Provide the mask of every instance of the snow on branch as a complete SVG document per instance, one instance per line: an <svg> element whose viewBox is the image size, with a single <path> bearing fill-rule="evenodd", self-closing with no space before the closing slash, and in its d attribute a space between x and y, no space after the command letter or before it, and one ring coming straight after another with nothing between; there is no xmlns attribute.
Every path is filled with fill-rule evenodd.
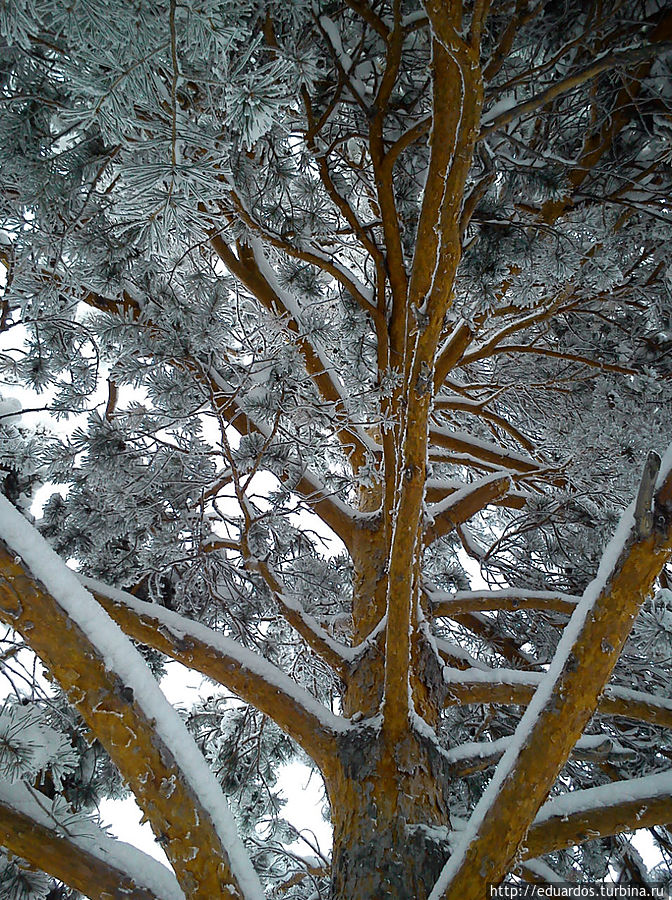
<svg viewBox="0 0 672 900"><path fill-rule="evenodd" d="M429 529L427 537L433 540L451 531L458 525L467 521L488 505L503 497L510 488L511 482L509 477L500 473L495 473L477 480L456 491L452 492L444 499L428 506L427 515Z"/></svg>
<svg viewBox="0 0 672 900"><path fill-rule="evenodd" d="M90 819L69 815L66 820L54 814L51 801L45 796L21 782L13 783L2 780L0 784L0 843L10 852L88 896L131 896L136 900L184 900L184 894L172 872L156 860L132 846L111 837Z"/></svg>
<svg viewBox="0 0 672 900"><path fill-rule="evenodd" d="M554 591L540 591L520 589L505 590L459 591L453 593L434 591L427 592L432 604L432 614L436 617L447 616L467 612L533 610L551 611L572 614L581 597Z"/></svg>
<svg viewBox="0 0 672 900"><path fill-rule="evenodd" d="M118 767L162 843L182 888L190 898L219 896L261 900L264 892L242 843L222 791L180 717L165 698L144 661L128 639L41 536L4 496L0 496L0 537L10 549L0 546L0 618L17 631L45 664Z"/></svg>
<svg viewBox="0 0 672 900"><path fill-rule="evenodd" d="M482 742L468 742L457 746L446 751L444 758L449 766L452 778L462 778L495 765L499 761L510 745L511 737L504 737L495 740ZM629 758L633 753L607 734L590 735L580 737L571 753L572 758L587 761L603 761L612 757Z"/></svg>
<svg viewBox="0 0 672 900"><path fill-rule="evenodd" d="M483 116L479 141L492 132L527 114L537 111L556 98L595 78L603 72L615 68L635 65L661 53L670 47L670 42L661 42L627 50L606 53L581 70L555 82L523 103L516 103L516 97L503 98Z"/></svg>
<svg viewBox="0 0 672 900"><path fill-rule="evenodd" d="M473 900L482 897L487 882L499 882L509 869L532 822L584 728L598 706L598 699L615 665L638 612L672 550L672 447L669 448L654 485L647 465L648 498L637 500L637 518L634 503L625 511L614 536L605 551L596 578L589 585L565 629L552 662L520 722L512 740L455 849L430 895L431 900L452 897ZM640 514L644 506L651 512L650 522ZM533 781L529 777L529 771L536 772Z"/></svg>
<svg viewBox="0 0 672 900"><path fill-rule="evenodd" d="M490 704L527 705L532 699L545 674L506 668L484 670L480 668L463 669L444 667L443 674L448 687L445 705ZM646 722L665 728L672 728L672 700L614 685L607 685L599 699L596 711L601 714L623 717Z"/></svg>
<svg viewBox="0 0 672 900"><path fill-rule="evenodd" d="M145 602L124 591L116 589L95 580L79 576L80 581L84 584L128 636L165 654L221 684L274 720L276 724L298 742L317 764L325 766L334 755L334 735L347 728L346 721L334 714L280 669L253 651L201 624L155 604Z"/></svg>
<svg viewBox="0 0 672 900"><path fill-rule="evenodd" d="M432 427L430 431L431 442L435 446L459 453L465 453L471 455L484 462L522 473L542 471L543 467L539 463L528 457L508 450L496 444L473 436L469 433L442 427Z"/></svg>
<svg viewBox="0 0 672 900"><path fill-rule="evenodd" d="M312 650L342 676L346 675L350 663L355 659L356 651L337 641L318 623L316 619L305 611L299 601L288 594L279 578L263 560L248 558L245 563L248 568L261 574L271 590L284 618L301 636Z"/></svg>
<svg viewBox="0 0 672 900"><path fill-rule="evenodd" d="M526 837L523 853L525 857L534 857L591 840L606 836L672 822L672 770L664 772L569 793L548 801L540 810Z"/></svg>

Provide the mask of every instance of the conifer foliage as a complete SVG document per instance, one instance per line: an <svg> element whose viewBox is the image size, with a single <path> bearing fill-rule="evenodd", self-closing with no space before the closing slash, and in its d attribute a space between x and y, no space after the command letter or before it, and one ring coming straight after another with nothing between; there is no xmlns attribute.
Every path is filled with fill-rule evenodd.
<svg viewBox="0 0 672 900"><path fill-rule="evenodd" d="M76 896L199 900L477 898L501 879L661 881L672 876L672 591L666 567L672 546L672 302L672 11L665 0L103 0L5 0L0 3L0 379L0 620L5 628L0 659L0 893L17 900ZM297 757L322 774L334 838L330 856L308 852L284 817L276 779L282 764ZM108 835L96 820L96 803L131 790L173 866L173 873ZM211 678L212 687L191 710L174 711L156 688L168 657ZM644 861L631 841L637 828L648 828L657 852Z"/></svg>

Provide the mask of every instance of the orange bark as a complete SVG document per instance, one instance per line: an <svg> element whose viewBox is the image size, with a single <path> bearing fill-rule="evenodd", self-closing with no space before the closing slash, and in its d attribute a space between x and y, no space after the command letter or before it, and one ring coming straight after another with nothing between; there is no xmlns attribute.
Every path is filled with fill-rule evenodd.
<svg viewBox="0 0 672 900"><path fill-rule="evenodd" d="M236 884L228 859L208 812L201 805L176 762L172 752L157 735L153 722L149 720L86 636L45 589L4 546L0 543L0 619L20 633L44 664L108 752L137 799L174 868L179 882L188 900L211 900L215 897L235 899L240 894L231 886Z"/></svg>
<svg viewBox="0 0 672 900"><path fill-rule="evenodd" d="M490 797L489 814L477 824L475 833L460 855L453 858L442 879L442 897L464 900L482 898L488 882L499 882L510 869L533 819L547 795L578 738L597 707L599 698L626 640L638 611L666 560L672 553L672 473L668 473L654 499L655 529L636 514L629 536L616 562L583 620L578 620L576 635L550 693L527 728L520 750L510 767L503 770Z"/></svg>
<svg viewBox="0 0 672 900"><path fill-rule="evenodd" d="M133 879L125 872L101 858L93 852L89 852L74 844L64 836L32 820L26 815L0 802L0 844L13 854L25 860L36 868L49 874L86 895L104 900L128 900L129 896L137 900L162 900L161 896Z"/></svg>
<svg viewBox="0 0 672 900"><path fill-rule="evenodd" d="M163 619L154 613L150 604L143 604L144 610L140 612L132 605L123 602L123 593L115 591L111 597L96 591L94 595L101 605L129 637L157 650L226 687L267 715L296 740L321 769L327 769L336 749L334 734L326 729L315 713L302 706L295 693L290 693L271 683L232 656L228 656L215 644L185 633L177 626L173 628ZM186 630L190 624L185 621Z"/></svg>

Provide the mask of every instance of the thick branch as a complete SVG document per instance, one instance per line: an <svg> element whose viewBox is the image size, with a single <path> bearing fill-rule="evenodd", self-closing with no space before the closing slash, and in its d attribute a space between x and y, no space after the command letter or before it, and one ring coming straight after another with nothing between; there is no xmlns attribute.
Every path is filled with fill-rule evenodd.
<svg viewBox="0 0 672 900"><path fill-rule="evenodd" d="M11 552L0 544L0 618L18 632L41 659L114 761L162 843L186 896L192 900L210 900L213 896L259 898L264 894L240 841L220 788L180 719L164 698L140 655L41 537L4 497L0 497L0 534L11 545ZM33 575L50 584L48 589Z"/></svg>
<svg viewBox="0 0 672 900"><path fill-rule="evenodd" d="M113 900L128 900L129 896L137 900L183 900L184 896L172 872L143 852L113 839L100 829L98 836L93 834L94 824L87 821L84 834L81 825L76 825L73 834L67 834L63 826L52 817L48 811L50 804L46 797L42 806L39 792L31 793L27 786L20 784L0 784L0 845L10 852L89 897L104 897Z"/></svg>
<svg viewBox="0 0 672 900"><path fill-rule="evenodd" d="M167 655L186 666L200 672L225 687L269 717L298 743L324 772L335 755L335 733L343 728L343 720L335 716L309 693L273 664L232 640L163 607L142 601L127 593L89 579L82 578L83 583L90 589L98 601L128 636Z"/></svg>
<svg viewBox="0 0 672 900"><path fill-rule="evenodd" d="M672 456L670 452L664 470L665 477L654 499L649 492L649 505L656 528L633 514L633 506L624 514L615 537L605 552L597 578L587 589L563 635L552 664L521 721L511 744L499 765L488 790L477 807L465 832L462 844L451 857L433 891L432 898L481 898L487 882L499 882L511 865L529 827L581 733L597 707L599 697L618 658L639 609L672 549ZM532 769L536 778L528 778Z"/></svg>
<svg viewBox="0 0 672 900"><path fill-rule="evenodd" d="M422 203L408 296L403 307L394 310L390 328L392 349L402 352L405 385L398 405L404 409L398 440L399 458L398 502L395 509L390 550L385 661L384 730L393 741L406 731L408 724L412 618L419 589L422 518L429 439L428 424L431 405L434 363L446 312L451 301L454 278L460 255L458 221L465 180L470 166L482 100L482 87L477 59L458 34L459 4L428 3L427 11L437 36L432 42L433 122L427 180Z"/></svg>
<svg viewBox="0 0 672 900"><path fill-rule="evenodd" d="M531 702L541 682L542 674L515 670L496 669L472 671L443 669L449 685L445 703L449 705L483 704L526 705ZM608 684L598 702L596 710L599 714L622 717L672 729L672 700Z"/></svg>
<svg viewBox="0 0 672 900"><path fill-rule="evenodd" d="M450 617L456 614L467 612L533 610L553 611L571 615L580 599L576 596L551 591L513 590L458 591L454 594L441 594L437 592L430 592L432 615L436 617L445 616Z"/></svg>
<svg viewBox="0 0 672 900"><path fill-rule="evenodd" d="M521 473L530 473L542 470L541 466L534 460L486 441L462 431L454 431L447 428L437 427L430 430L430 438L433 445L459 453L465 453L475 457L486 463L492 464Z"/></svg>
<svg viewBox="0 0 672 900"><path fill-rule="evenodd" d="M456 526L465 523L488 505L493 503L502 498L511 487L510 477L497 474L485 477L450 494L443 500L428 507L429 523L425 536L426 541L432 541L454 530Z"/></svg>
<svg viewBox="0 0 672 900"><path fill-rule="evenodd" d="M458 363L473 339L474 333L468 323L462 320L455 328L438 354L436 360L434 385L436 393L443 384L448 374Z"/></svg>
<svg viewBox="0 0 672 900"><path fill-rule="evenodd" d="M670 771L574 792L551 800L542 807L525 838L523 857L530 858L606 836L672 822L672 775Z"/></svg>

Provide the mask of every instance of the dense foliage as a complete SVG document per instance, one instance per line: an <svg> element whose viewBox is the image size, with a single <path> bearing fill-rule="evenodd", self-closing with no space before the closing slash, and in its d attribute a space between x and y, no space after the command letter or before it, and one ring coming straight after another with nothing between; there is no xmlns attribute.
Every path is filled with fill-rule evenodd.
<svg viewBox="0 0 672 900"><path fill-rule="evenodd" d="M81 573L213 628L281 669L329 709L365 720L376 715L382 689L353 688L356 652L385 632L386 588L407 485L423 470L418 545L408 566L409 593L419 610L409 621L456 689L437 718L415 706L445 750L477 744L446 786L452 821L468 818L486 785L505 741L512 735L533 688L552 660L572 603L592 580L622 511L635 495L649 450L663 454L671 439L672 355L670 10L662 0L472 2L252 0L73 0L11 0L0 4L0 250L3 266L0 439L1 491L28 516L36 489L51 485L35 524L57 552ZM229 799L252 858L269 891L285 885L284 897L328 896L328 872L315 862L304 880L275 788L277 766L303 751L268 718L235 700L224 682L185 717ZM0 714L0 777L32 784L70 816L88 816L101 797L124 791L117 769L55 684L44 684L16 632L9 629L0 663L7 698ZM670 724L653 715L628 718L628 696L619 708L594 717L551 790L552 796L664 771L672 754ZM611 676L612 687L638 690L664 710L672 708L672 595L664 567ZM529 877L642 879L648 868L621 830L550 852ZM68 895L9 855L0 869L3 897ZM656 878L670 878L672 838L662 817L652 830L661 859ZM372 577L363 562L373 536L380 535L383 562ZM408 462L409 437L426 429L425 463ZM493 693L478 674L499 669L512 694ZM165 647L141 648L151 670L160 676ZM434 347L421 359L423 336L435 329Z"/></svg>

